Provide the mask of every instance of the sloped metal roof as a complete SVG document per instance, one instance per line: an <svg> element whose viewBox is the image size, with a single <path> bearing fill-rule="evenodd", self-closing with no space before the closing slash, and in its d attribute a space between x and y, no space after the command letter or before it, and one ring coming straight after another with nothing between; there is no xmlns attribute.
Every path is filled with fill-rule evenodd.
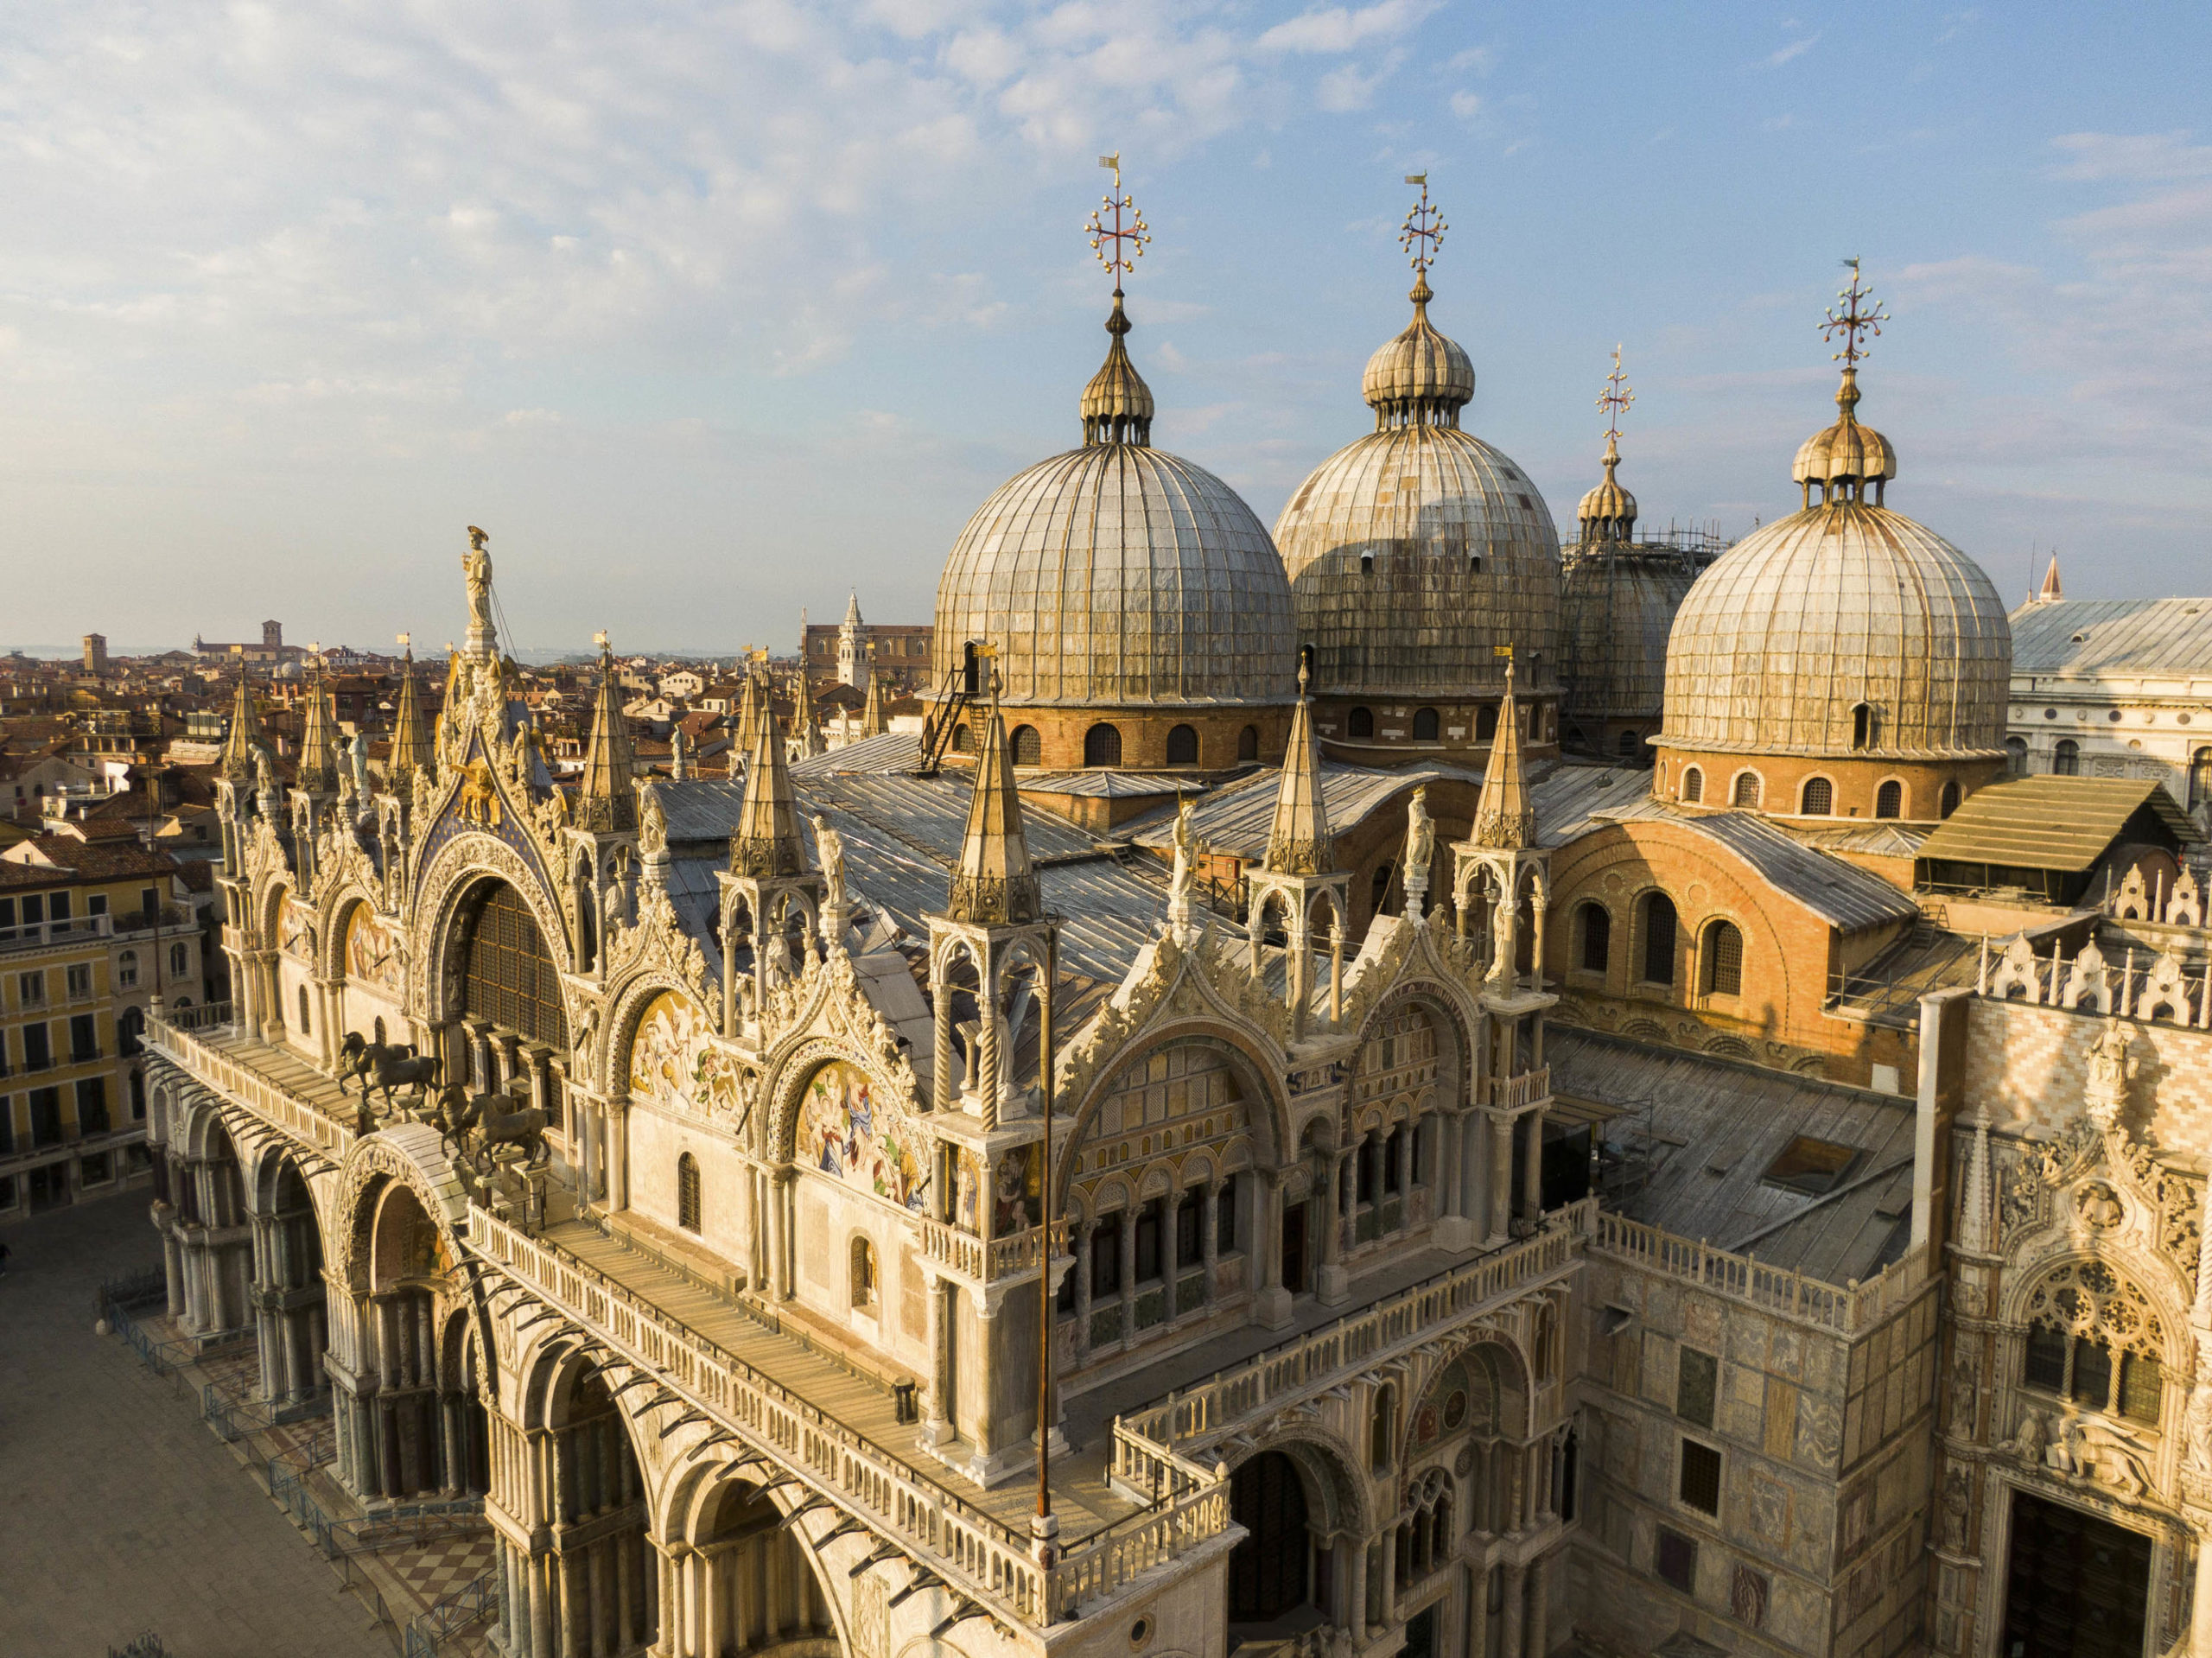
<svg viewBox="0 0 2212 1658"><path fill-rule="evenodd" d="M1272 828L1281 774L1268 767L1194 802L1191 815L1196 834L1217 853L1254 860L1263 858ZM1329 824L1338 837L1353 829L1374 812L1421 783L1452 779L1479 786L1482 774L1457 766L1432 765L1387 770L1349 765L1323 759L1319 775ZM1138 818L1127 832L1136 845L1161 848L1170 845L1174 822L1172 807Z"/></svg>
<svg viewBox="0 0 2212 1658"><path fill-rule="evenodd" d="M2089 869L2110 848L2138 811L2147 806L2184 846L2203 838L2191 820L2160 783L2152 779L2092 778L2045 773L2010 779L1975 791L1922 842L1918 856L1934 861L2077 873Z"/></svg>
<svg viewBox="0 0 2212 1658"><path fill-rule="evenodd" d="M2012 613L2012 675L2063 677L2212 677L2212 599L2174 598L2127 600L2061 600L2025 605Z"/></svg>

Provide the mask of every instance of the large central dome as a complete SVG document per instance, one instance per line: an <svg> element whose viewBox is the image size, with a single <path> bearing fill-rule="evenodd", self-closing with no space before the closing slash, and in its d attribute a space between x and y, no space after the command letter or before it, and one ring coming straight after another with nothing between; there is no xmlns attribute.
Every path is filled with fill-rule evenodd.
<svg viewBox="0 0 2212 1658"><path fill-rule="evenodd" d="M1560 575L1558 537L1542 496L1517 463L1459 425L1460 410L1472 397L1475 376L1465 352L1428 321L1426 272L1414 286L1413 322L1376 353L1365 371L1363 393L1376 412L1376 429L1324 461L1294 494L1274 531L1294 593L1299 637L1310 646L1324 736L1332 751L1378 760L1414 746L1472 749L1487 744L1501 697L1509 653L1520 662L1532 745L1551 742ZM1429 705L1408 725L1385 705Z"/></svg>
<svg viewBox="0 0 2212 1658"><path fill-rule="evenodd" d="M1153 398L1123 346L1130 326L1118 290L1107 327L1112 339L1107 359L1082 398L1083 446L1035 463L998 488L975 513L956 543L941 575L935 618L935 663L940 680L957 670L970 640L995 646L1002 706L1037 711L1010 738L1017 765L1217 767L1278 753L1295 690L1296 644L1289 588L1268 531L1230 485L1196 464L1149 447Z"/></svg>

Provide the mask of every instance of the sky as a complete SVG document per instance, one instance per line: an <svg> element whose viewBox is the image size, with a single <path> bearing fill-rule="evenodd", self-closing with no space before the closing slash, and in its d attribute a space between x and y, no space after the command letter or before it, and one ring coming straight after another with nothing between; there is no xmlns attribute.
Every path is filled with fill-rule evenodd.
<svg viewBox="0 0 2212 1658"><path fill-rule="evenodd" d="M1478 385L1463 422L1527 468L1564 525L1597 473L1604 425L1594 403L1618 342L1633 388L1621 471L1649 524L1713 519L1729 536L1796 506L1790 456L1833 413L1834 369L1817 327L1853 255L1891 316L1863 373L1860 411L1899 451L1889 500L1976 556L2010 599L2056 548L2070 597L2206 593L2212 419L2212 133L2198 130L2212 7L1475 4L1444 0L1313 6L1124 0L584 4L523 0L81 0L0 12L0 647L105 633L118 651L251 637L272 616L293 641L437 644L462 633L466 526L487 530L513 645L713 652L795 644L801 610L835 621L854 587L872 619L927 620L944 558L974 508L1016 470L1079 441L1077 398L1103 354L1109 286L1082 232L1115 150L1155 239L1128 285L1132 353L1159 402L1154 441L1222 474L1269 524L1309 469L1371 425L1358 389L1364 359L1407 321L1403 175L1425 170L1446 221L1431 316L1471 353Z"/></svg>

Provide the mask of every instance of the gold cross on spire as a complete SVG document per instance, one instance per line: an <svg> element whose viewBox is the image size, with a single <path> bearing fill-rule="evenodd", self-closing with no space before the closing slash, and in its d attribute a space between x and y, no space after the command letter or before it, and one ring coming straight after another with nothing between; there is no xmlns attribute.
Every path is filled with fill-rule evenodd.
<svg viewBox="0 0 2212 1658"><path fill-rule="evenodd" d="M1423 281L1440 246L1448 225L1430 202L1426 172L1405 176L1405 183L1420 186L1421 194L1417 202L1407 216L1400 239L1401 245L1409 251L1409 263Z"/></svg>
<svg viewBox="0 0 2212 1658"><path fill-rule="evenodd" d="M1632 388L1626 382L1621 369L1622 346L1617 343L1612 354L1612 370L1607 379L1607 389L1596 401L1597 406L1608 412L1609 424L1607 435L1610 439L1618 439L1620 418L1634 403L1635 396Z"/></svg>
<svg viewBox="0 0 2212 1658"><path fill-rule="evenodd" d="M1107 273L1113 278L1116 295L1122 292L1122 276L1133 270L1135 261L1142 255L1152 237L1141 213L1136 210L1132 198L1122 189L1119 155L1099 156L1099 164L1115 174L1112 192L1102 199L1102 207L1092 213L1087 226L1090 245Z"/></svg>
<svg viewBox="0 0 2212 1658"><path fill-rule="evenodd" d="M1890 320L1871 289L1862 287L1859 259L1854 256L1842 262L1853 272L1849 286L1836 295L1843 308L1828 308L1821 330L1824 340L1832 340L1840 334L1844 340L1844 349L1832 355L1850 369L1870 353L1860 342L1861 336L1879 337L1881 322Z"/></svg>

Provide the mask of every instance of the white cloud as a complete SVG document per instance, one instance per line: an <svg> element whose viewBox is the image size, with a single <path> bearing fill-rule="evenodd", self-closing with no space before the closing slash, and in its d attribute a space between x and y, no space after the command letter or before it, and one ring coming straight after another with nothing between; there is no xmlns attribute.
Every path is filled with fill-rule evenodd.
<svg viewBox="0 0 2212 1658"><path fill-rule="evenodd" d="M1356 10L1339 6L1313 10L1269 29L1259 37L1258 47L1263 52L1340 54L1376 41L1395 39L1410 31L1436 10L1441 0L1379 0L1378 3Z"/></svg>
<svg viewBox="0 0 2212 1658"><path fill-rule="evenodd" d="M1471 119L1483 109L1483 99L1475 93L1465 90L1453 92L1449 100L1449 106L1453 115L1463 120Z"/></svg>
<svg viewBox="0 0 2212 1658"><path fill-rule="evenodd" d="M1389 72L1387 67L1372 73L1363 73L1356 64L1345 64L1323 75L1317 86L1317 100L1321 109L1332 112L1346 112L1366 107Z"/></svg>
<svg viewBox="0 0 2212 1658"><path fill-rule="evenodd" d="M1821 37L1816 33L1788 43L1770 54L1765 60L1767 66L1772 67L1782 67L1808 52Z"/></svg>

